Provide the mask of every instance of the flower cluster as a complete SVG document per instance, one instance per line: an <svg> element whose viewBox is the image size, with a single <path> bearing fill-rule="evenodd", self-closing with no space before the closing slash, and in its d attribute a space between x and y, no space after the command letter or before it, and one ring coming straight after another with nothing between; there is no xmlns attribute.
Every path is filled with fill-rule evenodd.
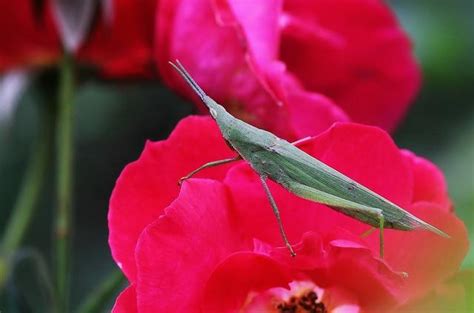
<svg viewBox="0 0 474 313"><path fill-rule="evenodd" d="M203 163L232 156L234 152L227 147L214 122L209 118L190 117L181 121L167 140L148 144L140 158L126 167L118 180L111 199L109 215L110 240L113 256L131 284L118 299L113 312L384 312L396 310L424 296L456 272L467 250L467 235L464 225L453 213L443 176L434 165L410 152L398 149L388 135L378 128L348 123L336 124L303 146L306 152L377 192L426 221L446 231L452 238L446 239L424 231L407 232L386 230L386 259L378 258L378 236L360 237L368 226L334 211L328 207L298 198L274 183L270 187L282 212L282 218L297 256L292 258L282 243L274 217L257 175L244 163L212 168L200 174L202 178L191 179L179 190L177 180Z"/></svg>

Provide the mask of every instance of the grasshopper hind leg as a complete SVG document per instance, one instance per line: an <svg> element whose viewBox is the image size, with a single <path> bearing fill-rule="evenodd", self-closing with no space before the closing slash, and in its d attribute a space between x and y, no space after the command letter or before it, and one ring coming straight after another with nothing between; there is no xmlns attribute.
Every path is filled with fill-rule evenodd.
<svg viewBox="0 0 474 313"><path fill-rule="evenodd" d="M381 259L385 258L384 257L384 229L385 219L382 211L377 209L377 218L379 223L378 227L379 231L379 254ZM360 236L364 238L372 234L377 228L376 227L372 227L366 231L360 235Z"/></svg>
<svg viewBox="0 0 474 313"><path fill-rule="evenodd" d="M380 258L383 259L384 257L384 227L385 219L381 210L378 214L379 222L379 227L378 227L380 231L379 238L379 248ZM370 228L370 229L366 231L360 236L365 237L366 237L373 233L377 228L373 227ZM397 271L396 273L401 277L405 279L408 278L408 273L403 271Z"/></svg>
<svg viewBox="0 0 474 313"><path fill-rule="evenodd" d="M379 245L380 253L380 258L383 259L384 257L384 229L385 219L382 212L379 212L378 217L379 215L379 226L380 230L379 239L380 247Z"/></svg>
<svg viewBox="0 0 474 313"><path fill-rule="evenodd" d="M377 215L379 221L379 225L378 229L379 229L380 230L379 239L379 248L380 258L384 259L384 227L385 219L382 212L380 210ZM377 228L375 227L371 227L366 231L359 236L363 238L367 237L373 233Z"/></svg>
<svg viewBox="0 0 474 313"><path fill-rule="evenodd" d="M279 210L274 199L266 182L267 177L265 176L260 176L261 181L266 194L272 208L277 221L282 238L292 257L295 257L296 255L288 239L282 223L280 215Z"/></svg>

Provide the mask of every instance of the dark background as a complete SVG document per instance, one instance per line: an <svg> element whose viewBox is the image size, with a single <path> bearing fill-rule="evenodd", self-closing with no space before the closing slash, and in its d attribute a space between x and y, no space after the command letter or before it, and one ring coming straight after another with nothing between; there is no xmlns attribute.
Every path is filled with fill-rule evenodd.
<svg viewBox="0 0 474 313"><path fill-rule="evenodd" d="M132 82L114 82L92 79L87 73L82 75L86 78L78 91L75 112L75 213L75 230L73 250L73 307L115 267L110 255L107 239L107 220L108 200L116 179L126 164L138 158L147 139L156 140L166 138L178 120L194 111L193 106L155 82L136 81ZM389 1L395 9L403 25L411 35L423 70L423 87L405 120L394 134L397 144L433 161L444 171L457 212L469 228L471 243L474 238L474 64L474 2L470 0L447 1L417 0ZM10 127L0 127L0 230L3 230L20 185L23 172L37 134L38 105L47 100L56 79L54 73L46 73L37 78L23 96ZM51 168L48 175L48 183L43 190L41 203L25 241L24 245L40 252L49 264L51 254L53 194L54 173ZM34 303L35 308L48 305L37 290L45 291L44 283L31 275L31 265L24 261L16 270L15 287L8 290L7 307L12 308L6 312L26 309L17 307L14 302ZM471 251L463 266L467 268L474 268L474 253Z"/></svg>

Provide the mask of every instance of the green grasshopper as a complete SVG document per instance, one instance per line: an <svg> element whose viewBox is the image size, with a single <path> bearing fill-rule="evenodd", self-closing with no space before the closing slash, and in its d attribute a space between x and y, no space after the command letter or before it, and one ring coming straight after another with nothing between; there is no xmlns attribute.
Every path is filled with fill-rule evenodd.
<svg viewBox="0 0 474 313"><path fill-rule="evenodd" d="M267 131L257 128L238 119L227 112L222 106L206 95L177 59L176 64L169 62L185 80L208 108L212 117L217 123L224 138L231 147L238 153L237 157L214 161L203 165L179 180L179 184L203 169L232 162L243 159L248 162L259 175L264 190L276 217L282 238L292 256L296 255L286 235L278 208L266 182L268 178L279 184L292 193L302 198L326 205L339 212L372 226L380 229L380 257L383 258L384 242L383 232L384 228L404 230L426 229L449 239L446 233L423 221L388 200L339 172L301 150L296 146L304 142L307 138L291 143Z"/></svg>

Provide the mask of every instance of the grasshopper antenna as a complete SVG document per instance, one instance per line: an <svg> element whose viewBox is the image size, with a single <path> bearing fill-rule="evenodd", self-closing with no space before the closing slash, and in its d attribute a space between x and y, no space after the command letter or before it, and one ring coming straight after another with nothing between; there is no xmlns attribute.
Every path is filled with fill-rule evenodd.
<svg viewBox="0 0 474 313"><path fill-rule="evenodd" d="M192 88L195 92L201 99L206 104L205 97L208 97L205 93L199 86L196 82L190 75L179 61L180 60L175 60L176 64L172 63L174 62L169 61L169 63L185 80Z"/></svg>

